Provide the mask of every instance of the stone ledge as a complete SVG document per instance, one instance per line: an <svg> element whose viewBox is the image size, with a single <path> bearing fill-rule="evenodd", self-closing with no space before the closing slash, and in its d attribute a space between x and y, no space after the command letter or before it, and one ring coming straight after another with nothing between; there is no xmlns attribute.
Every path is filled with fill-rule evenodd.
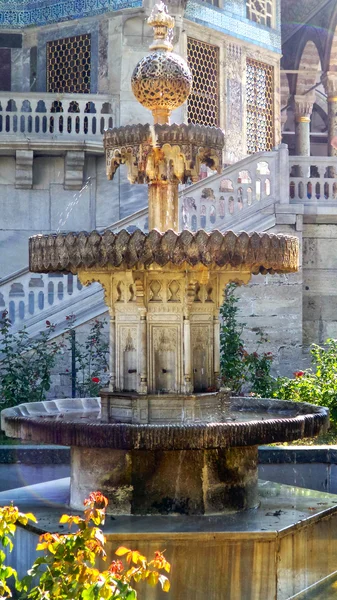
<svg viewBox="0 0 337 600"><path fill-rule="evenodd" d="M31 272L76 272L80 269L96 268L94 269L117 269L145 268L157 263L160 267L167 265L181 266L188 265L227 270L234 267L256 274L294 272L298 270L299 250L299 240L294 237L264 233L236 233L229 231L222 233L216 230L209 234L202 230L192 234L188 229L178 234L172 230L162 233L154 229L145 235L140 229L131 234L124 230L116 234L109 230L102 234L94 231L89 234L87 232L60 234L39 235L31 237L29 241L30 268Z"/></svg>
<svg viewBox="0 0 337 600"><path fill-rule="evenodd" d="M2 445L0 448L0 464L15 464L17 463L29 465L51 465L70 464L70 449L67 447L58 446L20 445Z"/></svg>
<svg viewBox="0 0 337 600"><path fill-rule="evenodd" d="M3 410L1 415L2 427L8 436L51 444L71 446L121 449L126 450L190 450L222 448L267 444L275 442L290 441L305 437L313 437L328 425L329 415L328 409L309 404L267 399L232 398L231 410L251 410L253 415L260 412L272 411L272 417L248 422L200 423L192 424L149 424L105 423L100 420L99 399L63 399L44 402L26 403L13 408ZM285 411L290 411L290 416L282 417ZM273 416L280 411L280 418Z"/></svg>

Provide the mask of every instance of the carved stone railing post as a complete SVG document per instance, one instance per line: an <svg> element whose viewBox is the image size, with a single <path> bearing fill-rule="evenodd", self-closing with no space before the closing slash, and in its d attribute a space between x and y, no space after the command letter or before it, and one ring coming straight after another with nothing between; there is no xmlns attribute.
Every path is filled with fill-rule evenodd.
<svg viewBox="0 0 337 600"><path fill-rule="evenodd" d="M295 101L295 117L296 123L295 127L296 147L296 154L300 156L310 156L310 124L312 111L314 102L314 98L313 94L308 94L304 95L296 95L294 99Z"/></svg>
<svg viewBox="0 0 337 600"><path fill-rule="evenodd" d="M278 147L278 159L275 164L274 175L275 184L278 184L278 188L275 188L274 195L281 204L289 204L289 195L285 193L286 194L279 194L279 190L285 189L289 189L289 155L288 148L287 144L280 144Z"/></svg>
<svg viewBox="0 0 337 600"><path fill-rule="evenodd" d="M68 138L73 139L88 139L101 143L103 130L118 124L117 98L111 95L81 94L59 94L30 92L25 94L14 92L0 92L0 132L18 139L22 138L26 140L27 136L35 141L36 139L51 140Z"/></svg>

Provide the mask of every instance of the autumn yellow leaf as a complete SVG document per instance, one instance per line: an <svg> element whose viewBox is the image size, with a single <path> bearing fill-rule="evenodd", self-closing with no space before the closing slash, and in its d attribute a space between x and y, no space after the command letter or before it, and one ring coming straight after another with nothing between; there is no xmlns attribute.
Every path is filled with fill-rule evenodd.
<svg viewBox="0 0 337 600"><path fill-rule="evenodd" d="M131 552L131 550L123 546L120 546L115 552L116 555L118 556L122 556L126 554Z"/></svg>

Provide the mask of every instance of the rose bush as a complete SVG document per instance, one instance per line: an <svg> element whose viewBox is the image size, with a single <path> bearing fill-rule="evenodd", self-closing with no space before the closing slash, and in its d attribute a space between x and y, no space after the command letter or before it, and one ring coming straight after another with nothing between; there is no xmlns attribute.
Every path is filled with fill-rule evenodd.
<svg viewBox="0 0 337 600"><path fill-rule="evenodd" d="M328 407L330 411L330 418L333 423L337 425L337 340L332 339L328 339L324 347L314 344L311 347L312 367L304 371L300 370L294 372L294 379L278 378L276 382L276 388L273 395L278 398L297 401L304 401Z"/></svg>

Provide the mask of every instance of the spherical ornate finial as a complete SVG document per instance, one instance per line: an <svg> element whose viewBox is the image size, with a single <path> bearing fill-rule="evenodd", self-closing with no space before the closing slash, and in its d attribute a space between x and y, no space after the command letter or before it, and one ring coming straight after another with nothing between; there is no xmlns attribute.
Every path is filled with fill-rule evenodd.
<svg viewBox="0 0 337 600"><path fill-rule="evenodd" d="M171 51L173 34L174 20L168 13L166 5L160 1L154 8L148 20L148 24L154 27L154 41L150 48L154 52L140 60L136 66L132 75L131 82L134 95L141 104L152 111L155 123L168 123L171 111L184 103L190 93L192 85L192 74L185 60Z"/></svg>

